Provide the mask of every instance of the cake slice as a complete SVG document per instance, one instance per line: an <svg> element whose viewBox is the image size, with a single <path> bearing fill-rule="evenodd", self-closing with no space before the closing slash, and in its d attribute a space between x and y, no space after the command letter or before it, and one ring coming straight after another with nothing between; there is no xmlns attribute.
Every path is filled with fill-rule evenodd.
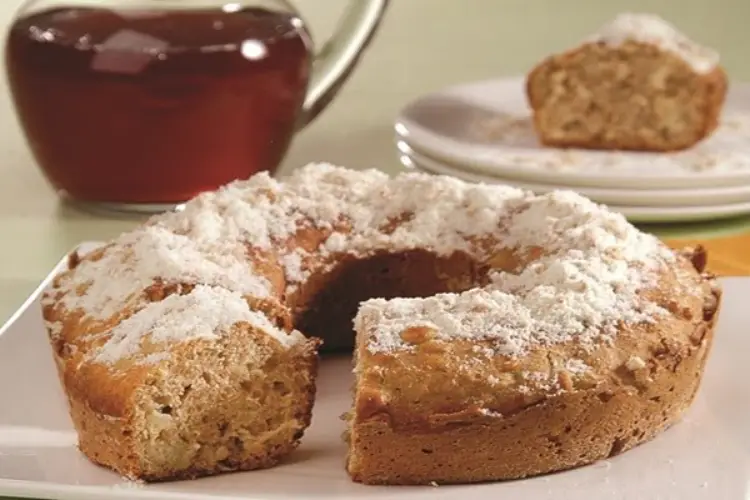
<svg viewBox="0 0 750 500"><path fill-rule="evenodd" d="M577 467L616 455L651 439L680 419L695 397L710 349L721 296L721 290L699 276L706 256L698 251L679 256L674 268L660 277L662 290L641 290L636 295L657 297L665 309L643 302L632 307L620 302L629 285L624 282L614 287L620 292L595 287L576 272L567 277L555 263L546 273L527 272L524 279L540 279L544 273L556 286L538 285L515 296L497 289L477 289L461 294L443 294L423 299L376 299L364 302L356 318L355 385L353 406L348 415L348 472L354 481L369 484L469 483L522 478ZM687 276L701 291L678 297L662 294ZM597 318L607 318L613 322L590 330ZM512 284L517 279L506 273L501 281Z"/></svg>
<svg viewBox="0 0 750 500"><path fill-rule="evenodd" d="M549 57L533 68L527 76L526 93L532 111L534 127L541 143L548 146L609 150L659 151L675 151L689 148L710 135L717 127L727 88L727 79L716 52L692 41L670 24L656 15L626 13L618 16L577 47Z"/></svg>
<svg viewBox="0 0 750 500"><path fill-rule="evenodd" d="M310 421L315 391L318 341L295 331L288 332L274 324L262 313L251 309L247 299L238 293L207 285L186 285L149 293L157 301L120 311L122 320L108 331L109 324L93 322L77 323L77 316L50 305L44 310L47 322L60 325L52 339L56 346L55 361L68 398L71 417L79 436L79 448L94 462L110 468L127 478L152 482L199 477L218 473L270 467L296 448Z"/></svg>

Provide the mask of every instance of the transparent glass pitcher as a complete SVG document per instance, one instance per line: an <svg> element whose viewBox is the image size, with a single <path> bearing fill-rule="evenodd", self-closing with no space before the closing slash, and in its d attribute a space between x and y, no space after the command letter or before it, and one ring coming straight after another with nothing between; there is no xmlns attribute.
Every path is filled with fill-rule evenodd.
<svg viewBox="0 0 750 500"><path fill-rule="evenodd" d="M290 3L282 0L231 1L199 0L37 0L26 3L18 12L6 40L6 69L17 116L37 163L56 190L65 198L110 209L151 212L170 208L204 191L260 171L274 171L279 165L295 132L312 121L336 94L379 25L389 0L351 0L333 37L316 52L304 21Z"/></svg>

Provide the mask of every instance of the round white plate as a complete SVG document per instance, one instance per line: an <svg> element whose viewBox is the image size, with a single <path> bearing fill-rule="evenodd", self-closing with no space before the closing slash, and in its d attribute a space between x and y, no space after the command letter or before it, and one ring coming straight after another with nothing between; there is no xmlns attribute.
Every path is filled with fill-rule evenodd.
<svg viewBox="0 0 750 500"><path fill-rule="evenodd" d="M605 203L612 211L621 213L630 221L634 223L697 222L727 218L750 213L750 202L742 202L728 204L704 206L630 206ZM450 175L468 180L472 180L459 171L443 166L425 165L407 155L401 154L400 160L404 166L439 175ZM497 179L491 181L497 183Z"/></svg>
<svg viewBox="0 0 750 500"><path fill-rule="evenodd" d="M524 89L524 76L459 85L422 97L407 105L396 120L395 127L398 136L445 162L458 163L482 173L527 181L574 186L663 189L734 186L740 183L750 183L750 84L731 83L720 127L708 138L689 150L673 153L624 152L547 148L539 144L532 126Z"/></svg>
<svg viewBox="0 0 750 500"><path fill-rule="evenodd" d="M573 190L597 202L615 205L663 207L711 206L750 202L750 184L743 184L732 187L719 187L699 189L656 189L652 190L561 186L552 184L518 181L517 179L498 176L492 176L445 163L422 152L417 152L411 145L400 139L396 144L399 153L418 165L422 169L441 174L455 176L471 182L497 183L511 185L537 193L544 193L563 188ZM409 163L406 159L402 159L401 164Z"/></svg>
<svg viewBox="0 0 750 500"><path fill-rule="evenodd" d="M629 221L636 223L694 222L705 221L734 217L750 213L750 202L700 207L657 207L635 206L625 206L607 205L611 210L622 213Z"/></svg>

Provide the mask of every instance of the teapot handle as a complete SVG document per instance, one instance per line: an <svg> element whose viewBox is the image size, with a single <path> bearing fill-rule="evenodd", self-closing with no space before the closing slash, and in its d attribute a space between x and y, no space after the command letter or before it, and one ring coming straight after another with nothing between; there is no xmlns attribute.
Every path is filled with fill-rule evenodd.
<svg viewBox="0 0 750 500"><path fill-rule="evenodd" d="M313 61L312 72L298 127L302 128L310 124L331 101L351 73L378 28L390 0L350 0L335 33L324 45Z"/></svg>

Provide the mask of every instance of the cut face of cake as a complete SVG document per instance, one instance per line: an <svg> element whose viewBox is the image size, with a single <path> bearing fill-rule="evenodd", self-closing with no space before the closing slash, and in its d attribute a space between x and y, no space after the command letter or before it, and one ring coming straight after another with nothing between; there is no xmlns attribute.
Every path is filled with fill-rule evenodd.
<svg viewBox="0 0 750 500"><path fill-rule="evenodd" d="M618 16L575 48L550 56L535 66L527 76L526 89L536 131L540 141L547 146L615 150L670 151L686 149L710 135L717 128L727 89L727 78L719 62L718 53L691 40L666 21L655 15L626 13Z"/></svg>

